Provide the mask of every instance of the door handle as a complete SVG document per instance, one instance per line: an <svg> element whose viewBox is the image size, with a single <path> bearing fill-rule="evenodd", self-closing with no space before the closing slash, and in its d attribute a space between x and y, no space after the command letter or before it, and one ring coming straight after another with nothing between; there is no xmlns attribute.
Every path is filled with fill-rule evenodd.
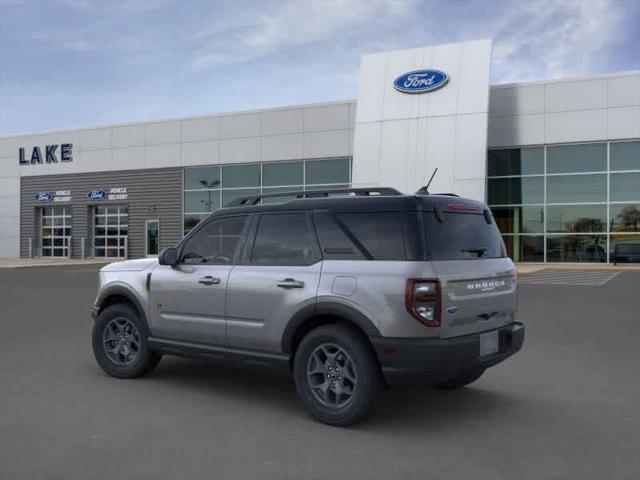
<svg viewBox="0 0 640 480"><path fill-rule="evenodd" d="M283 288L303 288L305 284L304 283L303 281L298 281L294 279L290 278L286 278L283 280L281 280L277 282L277 286Z"/></svg>
<svg viewBox="0 0 640 480"><path fill-rule="evenodd" d="M206 276L201 278L197 281L201 284L206 285L215 285L220 284L220 278L210 276Z"/></svg>

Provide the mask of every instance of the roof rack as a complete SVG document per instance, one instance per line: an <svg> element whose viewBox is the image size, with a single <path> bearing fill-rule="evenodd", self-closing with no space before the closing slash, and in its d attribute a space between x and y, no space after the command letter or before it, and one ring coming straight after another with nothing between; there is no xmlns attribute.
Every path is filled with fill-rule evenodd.
<svg viewBox="0 0 640 480"><path fill-rule="evenodd" d="M340 189L318 190L286 192L271 194L264 194L241 197L235 199L226 204L224 207L249 206L258 204L262 199L282 197L295 197L296 199L311 198L325 198L332 194L347 194L355 196L395 196L402 195L400 192L392 188L384 187L373 187L371 188L348 188Z"/></svg>

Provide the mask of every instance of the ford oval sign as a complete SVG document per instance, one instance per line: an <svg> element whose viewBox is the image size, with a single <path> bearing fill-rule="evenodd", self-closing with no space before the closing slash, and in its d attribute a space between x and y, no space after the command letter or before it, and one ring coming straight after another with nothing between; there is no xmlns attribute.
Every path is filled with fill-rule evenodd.
<svg viewBox="0 0 640 480"><path fill-rule="evenodd" d="M395 89L404 93L424 93L436 90L444 86L448 82L449 78L447 74L438 70L418 70L405 73L396 78L394 82Z"/></svg>
<svg viewBox="0 0 640 480"><path fill-rule="evenodd" d="M87 196L89 200L102 200L106 198L108 194L104 191L100 190L93 190L89 192L88 191Z"/></svg>
<svg viewBox="0 0 640 480"><path fill-rule="evenodd" d="M41 202L47 202L52 200L53 196L54 195L50 192L38 192L35 196L35 200Z"/></svg>

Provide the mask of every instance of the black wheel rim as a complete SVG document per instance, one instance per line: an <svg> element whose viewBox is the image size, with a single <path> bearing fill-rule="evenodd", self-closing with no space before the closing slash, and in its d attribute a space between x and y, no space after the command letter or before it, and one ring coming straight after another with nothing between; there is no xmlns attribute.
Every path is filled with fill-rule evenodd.
<svg viewBox="0 0 640 480"><path fill-rule="evenodd" d="M357 373L355 364L347 351L338 345L330 343L324 343L317 347L310 356L307 363L307 381L312 393L316 400L324 406L336 409L344 407L351 402L356 391L357 385Z"/></svg>
<svg viewBox="0 0 640 480"><path fill-rule="evenodd" d="M140 348L140 335L138 329L134 323L123 317L119 317L109 321L103 332L103 344L106 355L112 362L118 365L128 365L132 363L137 359Z"/></svg>

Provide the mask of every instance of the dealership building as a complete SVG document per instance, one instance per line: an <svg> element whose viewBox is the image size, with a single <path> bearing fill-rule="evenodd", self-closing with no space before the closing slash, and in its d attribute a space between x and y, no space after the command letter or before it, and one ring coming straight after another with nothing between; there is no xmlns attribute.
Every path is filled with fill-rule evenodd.
<svg viewBox="0 0 640 480"><path fill-rule="evenodd" d="M485 201L490 206L512 259L523 262L640 262L640 72L490 86L491 40L481 40L369 55L362 57L357 100L334 102L32 134L0 137L0 257L137 258L157 254L158 250L174 244L206 215L239 196L352 187L388 186L410 194L424 185L437 167L430 192L448 192Z"/></svg>

